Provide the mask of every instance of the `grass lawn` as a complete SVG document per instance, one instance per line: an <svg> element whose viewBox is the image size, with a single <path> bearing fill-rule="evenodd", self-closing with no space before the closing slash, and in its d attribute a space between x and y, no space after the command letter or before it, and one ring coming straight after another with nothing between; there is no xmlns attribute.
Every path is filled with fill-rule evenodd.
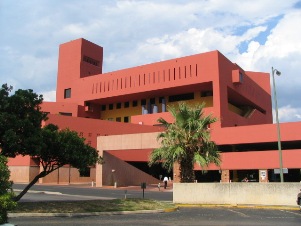
<svg viewBox="0 0 301 226"><path fill-rule="evenodd" d="M9 212L22 213L74 213L97 212L123 211L146 210L167 209L176 207L173 203L156 201L157 200L143 199L115 199L113 200L100 200L78 201L58 201L36 202L19 202L17 208Z"/></svg>

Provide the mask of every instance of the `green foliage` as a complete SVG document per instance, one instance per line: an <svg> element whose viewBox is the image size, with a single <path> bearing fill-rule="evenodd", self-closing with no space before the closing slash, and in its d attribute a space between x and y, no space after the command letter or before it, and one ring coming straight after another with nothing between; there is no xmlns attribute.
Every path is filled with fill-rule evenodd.
<svg viewBox="0 0 301 226"><path fill-rule="evenodd" d="M68 164L71 166L80 170L84 170L88 167L95 165L97 163L102 163L102 158L98 155L98 151L94 148L85 143L85 139L78 136L77 132L68 129L59 130L57 126L52 124L50 124L42 128L41 133L42 140L41 145L38 152L35 153L35 158L39 159L40 163L42 167L42 171L37 175L15 199L18 201L29 189L33 185L39 180L37 179L44 177L54 171L63 166Z"/></svg>
<svg viewBox="0 0 301 226"><path fill-rule="evenodd" d="M12 199L14 196L11 190L12 183L9 180L10 174L9 170L7 166L7 160L5 156L0 155L0 224L3 224L7 222L7 211L12 209L17 206L16 205L16 204Z"/></svg>
<svg viewBox="0 0 301 226"><path fill-rule="evenodd" d="M18 201L38 179L47 175L57 169L67 164L79 169L85 169L90 166L94 165L101 160L96 149L84 143L84 139L79 137L77 133L68 129L60 130L55 125L51 125L41 128L42 122L47 120L47 113L42 112L40 106L43 100L42 95L38 95L31 90L17 90L14 94L10 95L12 87L4 83L0 89L0 146L1 154L7 157L14 157L18 155L28 155L38 159L43 169L15 199ZM0 188L7 188L5 182Z"/></svg>
<svg viewBox="0 0 301 226"><path fill-rule="evenodd" d="M24 155L34 155L36 151L38 151L41 140L40 134L41 126L41 122L47 118L47 114L40 111L40 104L42 103L43 99L42 95L37 95L31 90L17 90L13 95L9 95L13 88L4 83L0 89L0 142L1 154L8 157L14 157L19 154Z"/></svg>
<svg viewBox="0 0 301 226"><path fill-rule="evenodd" d="M180 169L180 178L181 182L193 182L195 178L194 173L194 163L198 163L203 168L207 166L211 163L220 164L220 154L214 142L210 140L210 130L208 129L211 124L217 121L217 119L211 116L204 116L203 109L205 104L198 105L194 107L190 107L183 103L179 103L178 108L172 107L168 109L174 118L174 123L170 124L161 117L158 121L166 127L165 131L159 134L158 139L161 143L161 147L156 149L150 154L149 165L161 163L163 167L170 171L172 170L174 163L179 163Z"/></svg>
<svg viewBox="0 0 301 226"><path fill-rule="evenodd" d="M69 164L73 167L80 169L84 169L97 163L102 161L98 154L98 151L94 148L84 143L85 139L78 136L77 132L67 129L59 130L58 127L52 124L49 124L42 129L43 144L41 149L39 153L35 156L38 157L45 171L47 172L60 167L64 165Z"/></svg>
<svg viewBox="0 0 301 226"><path fill-rule="evenodd" d="M12 184L9 180L10 176L10 172L7 166L7 158L1 155L0 156L0 195L2 195L6 194L9 189L11 188Z"/></svg>

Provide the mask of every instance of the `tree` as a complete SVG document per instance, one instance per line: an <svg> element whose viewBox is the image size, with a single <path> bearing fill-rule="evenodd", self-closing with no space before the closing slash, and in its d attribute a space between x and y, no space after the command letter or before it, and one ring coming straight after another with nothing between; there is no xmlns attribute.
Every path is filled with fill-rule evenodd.
<svg viewBox="0 0 301 226"><path fill-rule="evenodd" d="M220 162L220 155L216 145L213 141L210 140L210 130L208 129L211 124L217 121L217 118L210 116L212 115L204 116L203 112L204 104L198 105L194 107L190 107L183 103L179 103L178 108L174 107L167 108L174 118L174 123L169 123L161 117L158 122L165 126L166 130L158 135L158 139L161 143L160 148L153 150L150 156L149 163L150 166L154 164L162 163L163 167L170 171L172 170L174 163L178 163L180 168L180 182L193 182L195 179L194 168L194 164L198 163L202 168L209 165L209 163L214 163L219 166Z"/></svg>
<svg viewBox="0 0 301 226"><path fill-rule="evenodd" d="M41 178L44 177L63 166L68 164L72 167L76 168L80 170L85 170L86 168L102 162L102 158L98 155L98 151L94 148L84 143L85 139L78 136L77 132L68 129L59 130L57 126L52 124L50 124L42 128L42 139L43 141L39 150L39 152L35 152L35 157L40 163L42 170L24 189L15 199L16 201L20 200L23 195Z"/></svg>
<svg viewBox="0 0 301 226"><path fill-rule="evenodd" d="M13 196L13 192L11 190L12 186L12 182L10 181L9 180L10 174L9 170L7 166L7 158L1 155L0 156L0 224L1 224L7 223L7 219L8 219L7 215L7 211L12 209L16 206L16 202L12 201Z"/></svg>
<svg viewBox="0 0 301 226"><path fill-rule="evenodd" d="M42 95L38 95L31 90L18 90L11 96L12 87L5 84L0 89L0 154L9 157L14 157L18 155L28 155L37 160L41 165L42 170L25 188L14 200L17 201L41 178L49 174L55 170L63 166L68 164L73 167L83 170L101 161L101 157L99 157L96 149L84 143L84 139L79 137L77 133L68 129L58 130L57 126L51 124L41 129L42 122L47 120L47 113L42 112L40 106L43 100Z"/></svg>
<svg viewBox="0 0 301 226"><path fill-rule="evenodd" d="M47 119L47 113L42 113L40 106L43 100L42 95L35 94L31 89L27 90L17 90L13 95L9 95L13 88L4 83L0 89L0 144L1 154L8 157L14 157L19 154L24 155L34 155L33 151L38 151L41 140L40 131L41 133L41 125L42 121Z"/></svg>

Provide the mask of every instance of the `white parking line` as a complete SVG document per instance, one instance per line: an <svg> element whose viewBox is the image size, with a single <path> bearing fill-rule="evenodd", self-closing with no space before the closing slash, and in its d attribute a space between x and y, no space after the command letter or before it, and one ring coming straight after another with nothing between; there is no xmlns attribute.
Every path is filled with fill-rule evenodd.
<svg viewBox="0 0 301 226"><path fill-rule="evenodd" d="M228 210L228 211L238 214L238 215L244 217L248 217L246 218L251 217L247 215L238 211L233 210L229 209Z"/></svg>

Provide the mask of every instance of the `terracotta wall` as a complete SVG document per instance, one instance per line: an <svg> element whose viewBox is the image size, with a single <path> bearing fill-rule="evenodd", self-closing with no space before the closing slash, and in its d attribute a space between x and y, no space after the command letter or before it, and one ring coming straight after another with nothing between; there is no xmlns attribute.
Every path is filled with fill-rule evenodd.
<svg viewBox="0 0 301 226"><path fill-rule="evenodd" d="M90 183L93 181L95 181L95 168L91 168L90 171L90 177L80 177L80 175L78 169L74 168L70 168L69 166L64 166L53 172L45 177L40 179L39 182L40 183L48 183L63 184L67 184L86 183Z"/></svg>

